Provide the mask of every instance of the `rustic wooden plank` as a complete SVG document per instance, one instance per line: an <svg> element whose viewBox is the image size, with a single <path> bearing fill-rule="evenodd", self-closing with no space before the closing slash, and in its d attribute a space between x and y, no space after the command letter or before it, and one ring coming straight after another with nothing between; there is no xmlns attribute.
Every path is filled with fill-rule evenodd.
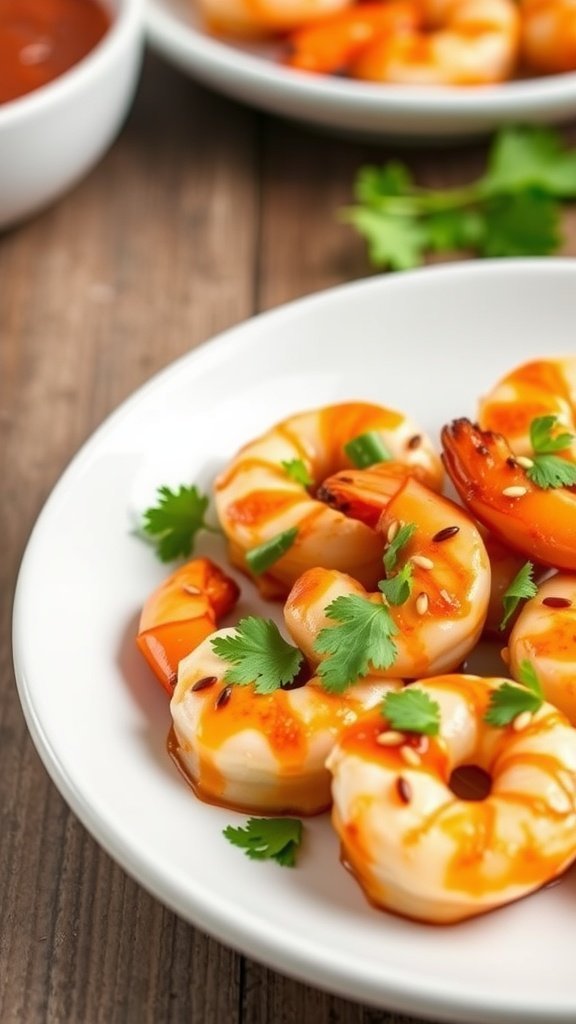
<svg viewBox="0 0 576 1024"><path fill-rule="evenodd" d="M34 518L65 463L105 414L161 365L252 312L257 220L256 120L253 114L202 90L156 61L150 61L133 114L120 140L96 171L59 205L0 239L0 477L3 481L0 521L3 548L0 560L0 924L0 1020L7 1022L69 1022L235 1021L238 1015L240 958L183 924L123 874L82 829L48 780L28 739L14 690L9 654L10 604L17 565Z"/></svg>

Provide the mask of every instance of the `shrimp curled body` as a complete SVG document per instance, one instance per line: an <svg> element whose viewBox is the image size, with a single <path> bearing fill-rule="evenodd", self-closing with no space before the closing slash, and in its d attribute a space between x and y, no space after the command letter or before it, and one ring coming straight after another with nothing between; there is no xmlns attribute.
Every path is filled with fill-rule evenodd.
<svg viewBox="0 0 576 1024"><path fill-rule="evenodd" d="M388 607L398 631L394 638L396 657L390 669L378 669L375 674L412 678L455 669L478 641L485 621L490 594L490 566L484 543L475 525L461 509L449 500L434 493L413 478L387 480L389 494L377 527L383 538L390 537L400 522L417 524L415 532L401 551L401 562L411 562L412 586L410 597L402 604ZM325 612L330 604L339 597L357 595L379 604L383 601L381 592L369 594L355 578L337 571L316 567L303 574L296 582L286 601L284 612L286 625L294 640L314 666L322 660L315 649L315 642L321 630L335 625ZM347 482L348 473L327 481L331 494L355 502L355 514L369 514L360 502L373 500L369 490L360 490ZM359 471L350 477L355 481L363 476ZM385 503L381 492L376 500ZM375 477L366 471L372 481Z"/></svg>
<svg viewBox="0 0 576 1024"><path fill-rule="evenodd" d="M574 669L576 661L576 575L558 574L539 587L538 594L524 605L513 628L509 641L509 667L513 676L519 679L522 663L528 660L535 669L547 700L554 704L568 717L572 724L576 726L576 675Z"/></svg>
<svg viewBox="0 0 576 1024"><path fill-rule="evenodd" d="M430 442L413 421L403 414L366 403L346 403L296 415L280 423L242 449L216 481L215 488L216 509L223 529L229 540L231 562L252 576L245 554L290 528L298 528L297 536L289 550L266 572L256 577L255 581L266 597L284 597L301 573L316 564L352 573L366 586L376 585L381 566L382 541L374 530L316 499L315 490L328 475L353 466L343 446L366 433L377 433L393 459L403 464L408 471L418 473L431 486L439 490L442 477L441 464ZM283 464L295 462L303 463L313 483L308 487L292 478Z"/></svg>
<svg viewBox="0 0 576 1024"><path fill-rule="evenodd" d="M576 732L557 709L545 703L522 731L489 726L484 719L491 692L505 680L458 675L429 679L418 685L440 708L440 731L436 737L420 737L416 757L404 757L407 744L390 746L378 741L385 727L381 715L369 713L342 734L327 762L333 777L333 823L342 843L343 857L371 901L382 908L423 921L441 923L461 921L527 895L561 874L576 857ZM491 789L482 799L461 799L451 787L452 772L459 767L473 765L489 775Z"/></svg>
<svg viewBox="0 0 576 1024"><path fill-rule="evenodd" d="M331 806L330 777L325 761L335 741L344 728L354 723L360 714L380 704L386 692L401 685L399 681L365 680L340 697L327 693L315 678L266 694L256 694L253 684L227 686L224 677L230 665L217 656L208 639L180 663L178 682L172 699L173 737L171 748L176 760L199 797L207 801L250 812L316 814ZM210 639L231 635L235 630L218 630Z"/></svg>

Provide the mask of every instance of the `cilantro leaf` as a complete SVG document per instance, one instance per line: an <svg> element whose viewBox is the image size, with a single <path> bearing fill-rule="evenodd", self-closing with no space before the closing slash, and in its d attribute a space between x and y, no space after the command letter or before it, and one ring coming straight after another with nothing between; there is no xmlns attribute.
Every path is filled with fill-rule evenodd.
<svg viewBox="0 0 576 1024"><path fill-rule="evenodd" d="M392 460L392 455L377 431L369 431L353 438L344 445L344 452L355 466L361 469L368 468L377 463Z"/></svg>
<svg viewBox="0 0 576 1024"><path fill-rule="evenodd" d="M547 415L533 419L530 425L530 441L535 454L550 454L569 448L576 437L568 432L553 434L553 429L559 425L558 417L554 415Z"/></svg>
<svg viewBox="0 0 576 1024"><path fill-rule="evenodd" d="M382 167L366 166L359 170L354 187L355 198L361 203L378 208L381 201L390 196L399 196L409 194L413 186L412 176L406 166L397 161L391 161Z"/></svg>
<svg viewBox="0 0 576 1024"><path fill-rule="evenodd" d="M527 659L520 663L519 676L519 683L506 682L492 692L488 708L484 718L487 723L499 727L510 724L521 712L528 711L533 713L539 710L544 700L543 690L534 667Z"/></svg>
<svg viewBox="0 0 576 1024"><path fill-rule="evenodd" d="M546 255L553 252L559 247L561 240L559 227L560 207L554 199L537 192L527 191L505 197L495 199L487 203L484 212L484 231L480 246L482 254L487 257L508 257L528 255Z"/></svg>
<svg viewBox="0 0 576 1024"><path fill-rule="evenodd" d="M538 589L533 579L534 566L532 562L528 561L523 565L510 584L504 593L502 599L504 614L499 626L499 630L504 630L518 607L521 600L532 598L536 595Z"/></svg>
<svg viewBox="0 0 576 1024"><path fill-rule="evenodd" d="M455 209L430 213L426 221L426 225L429 247L437 252L461 250L477 247L483 240L485 232L484 219L478 210L469 210Z"/></svg>
<svg viewBox="0 0 576 1024"><path fill-rule="evenodd" d="M389 604L397 606L406 602L409 598L412 592L413 582L413 565L408 561L397 574L378 583L378 588L385 596Z"/></svg>
<svg viewBox="0 0 576 1024"><path fill-rule="evenodd" d="M383 559L384 568L387 573L391 573L396 567L399 554L403 547L409 542L417 527L415 523L402 524L391 542L387 546Z"/></svg>
<svg viewBox="0 0 576 1024"><path fill-rule="evenodd" d="M317 653L327 655L326 659L319 664L317 671L327 692L343 693L348 686L369 672L371 665L376 669L387 669L393 664L397 654L397 650L392 638L398 631L385 604L377 604L355 595L337 597L326 609L326 615L339 624L320 630L313 647Z"/></svg>
<svg viewBox="0 0 576 1024"><path fill-rule="evenodd" d="M526 470L527 477L537 486L543 489L556 488L576 485L576 464L556 456L550 455L539 455L534 458L533 465Z"/></svg>
<svg viewBox="0 0 576 1024"><path fill-rule="evenodd" d="M246 561L249 567L255 575L261 575L280 559L290 548L294 543L298 534L298 527L292 527L283 531L264 543L246 552Z"/></svg>
<svg viewBox="0 0 576 1024"><path fill-rule="evenodd" d="M229 826L223 830L223 834L230 843L242 849L249 858L258 860L273 859L282 866L293 867L296 862L296 855L302 841L303 827L300 819L288 818L248 818L245 828Z"/></svg>
<svg viewBox="0 0 576 1024"><path fill-rule="evenodd" d="M489 156L487 171L481 181L483 192L498 195L520 192L527 189L536 189L552 197L569 198L576 196L576 152L568 151L563 147L560 136L552 130L538 127L516 127L502 130L496 138Z"/></svg>
<svg viewBox="0 0 576 1024"><path fill-rule="evenodd" d="M432 700L426 692L413 685L408 685L404 690L397 692L392 691L387 694L383 702L381 711L393 729L403 732L413 732L432 736L438 734L440 725L440 708L437 702Z"/></svg>
<svg viewBox="0 0 576 1024"><path fill-rule="evenodd" d="M254 684L255 693L268 694L292 682L300 670L303 660L303 654L283 638L274 622L270 620L249 616L240 620L235 628L235 634L224 637L216 637L210 642L216 654L233 666L226 671L223 682L239 685Z"/></svg>
<svg viewBox="0 0 576 1024"><path fill-rule="evenodd" d="M165 562L173 560L180 556L186 557L192 553L198 531L204 529L216 532L214 528L207 525L204 518L210 500L194 486L181 486L176 492L165 486L157 489L158 504L147 509L143 515L143 531L152 537L158 557Z"/></svg>
<svg viewBox="0 0 576 1024"><path fill-rule="evenodd" d="M281 465L291 479L305 487L312 485L313 481L305 463L302 459L292 459L292 460L281 461Z"/></svg>
<svg viewBox="0 0 576 1024"><path fill-rule="evenodd" d="M411 216L391 214L381 210L375 210L368 207L357 206L349 208L343 213L343 219L354 226L366 241L371 262L377 267L388 267L398 270L404 270L419 266L422 262L427 240L426 232L419 221Z"/></svg>

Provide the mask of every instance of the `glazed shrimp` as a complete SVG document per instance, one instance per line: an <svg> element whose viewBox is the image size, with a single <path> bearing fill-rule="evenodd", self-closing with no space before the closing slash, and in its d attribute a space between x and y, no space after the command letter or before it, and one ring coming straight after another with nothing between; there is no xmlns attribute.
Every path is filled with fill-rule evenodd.
<svg viewBox="0 0 576 1024"><path fill-rule="evenodd" d="M418 28L422 20L419 5L403 0L389 0L385 3L361 3L304 27L292 34L288 42L290 50L286 63L292 67L309 72L329 74L345 71L365 48L377 38Z"/></svg>
<svg viewBox="0 0 576 1024"><path fill-rule="evenodd" d="M576 435L576 357L541 359L523 364L504 376L480 402L479 411L479 424L482 429L502 434L508 442L516 455L529 456L532 452L530 440L530 424L537 418L547 415L554 415L564 427ZM576 445L562 453L576 462Z"/></svg>
<svg viewBox="0 0 576 1024"><path fill-rule="evenodd" d="M563 73L576 69L576 0L522 0L520 9L521 17L521 36L520 49L521 57L529 70L545 74Z"/></svg>
<svg viewBox="0 0 576 1024"><path fill-rule="evenodd" d="M558 574L539 587L538 594L523 606L509 638L508 657L510 672L518 679L522 663L528 660L535 669L547 700L559 708L576 726L576 676L574 667L576 662L576 576Z"/></svg>
<svg viewBox="0 0 576 1024"><path fill-rule="evenodd" d="M459 922L527 895L562 874L576 857L576 732L556 708L544 703L520 732L512 724L498 729L484 722L491 692L506 680L456 675L428 679L418 685L440 708L440 731L436 737L413 737L387 733L381 713L369 713L343 733L326 763L333 775L333 823L342 843L343 858L374 905L411 918L434 923ZM474 765L486 780L481 799L457 797L455 768Z"/></svg>
<svg viewBox="0 0 576 1024"><path fill-rule="evenodd" d="M171 697L176 682L178 665L181 659L217 628L217 622L233 608L239 596L239 589L236 583L217 566L206 558L193 559L168 577L148 598L141 613L137 638L138 647L164 688Z"/></svg>
<svg viewBox="0 0 576 1024"><path fill-rule="evenodd" d="M268 36L292 30L308 23L342 10L350 6L351 0L200 0L200 10L209 28L216 33L256 38Z"/></svg>
<svg viewBox="0 0 576 1024"><path fill-rule="evenodd" d="M393 539L401 522L417 524L417 528L401 553L401 563L411 562L413 581L411 595L405 603L388 608L398 631L394 638L396 656L390 669L373 670L376 675L412 678L455 669L478 641L485 621L490 592L490 567L484 544L476 527L464 511L449 500L430 491L412 477L401 481L393 477L388 482L388 502L377 527L383 538ZM337 571L317 567L309 570L298 579L287 598L284 611L286 625L295 642L314 667L322 660L314 647L320 631L335 626L325 610L339 597L355 595L377 604L382 602L382 593L368 593L356 579ZM355 488L350 483L347 492L351 497ZM341 495L346 483L340 479Z"/></svg>
<svg viewBox="0 0 576 1024"><path fill-rule="evenodd" d="M352 464L344 449L347 443L367 433L377 433L393 459L400 461L409 472L418 472L431 487L440 488L442 476L441 463L428 439L410 418L401 413L370 404L357 402L330 406L290 417L244 447L217 480L215 486L215 503L220 523L230 542L229 552L232 563L252 576L245 554L290 528L298 528L297 536L289 550L265 573L254 579L266 597L284 596L304 570L316 564L351 572L366 586L375 585L381 568L382 541L375 531L314 498L315 490L328 475ZM313 482L308 488L292 478L282 464L302 462Z"/></svg>
<svg viewBox="0 0 576 1024"><path fill-rule="evenodd" d="M514 0L435 0L424 5L428 23L427 31L409 31L377 39L361 53L351 70L354 76L365 80L409 85L464 86L489 84L503 81L510 77L517 59L519 32L519 16Z"/></svg>
<svg viewBox="0 0 576 1024"><path fill-rule="evenodd" d="M340 696L327 693L316 678L305 679L301 674L290 687L267 694L257 694L252 686L227 686L223 677L230 666L215 653L207 639L180 663L177 685L171 703L173 730L170 746L174 757L198 796L204 800L251 812L317 814L331 805L330 776L325 766L326 758L341 731L356 720L360 714L380 704L386 692L400 687L400 682L367 679ZM231 635L234 630L219 630L211 639Z"/></svg>
<svg viewBox="0 0 576 1024"><path fill-rule="evenodd" d="M562 487L543 490L530 481L523 468L517 463L509 444L501 435L479 429L465 419L458 419L442 430L445 465L460 496L471 513L504 543L531 559L551 567L571 571L576 569L576 495L571 488Z"/></svg>

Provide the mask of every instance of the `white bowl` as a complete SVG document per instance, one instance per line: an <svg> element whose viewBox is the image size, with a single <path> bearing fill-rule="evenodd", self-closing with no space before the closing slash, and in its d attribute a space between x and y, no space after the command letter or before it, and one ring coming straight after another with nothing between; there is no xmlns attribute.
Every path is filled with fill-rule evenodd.
<svg viewBox="0 0 576 1024"><path fill-rule="evenodd" d="M105 0L112 15L112 24L101 41L85 58L51 83L18 99L0 106L0 227L4 227L36 211L57 197L84 175L100 157L114 137L126 113L134 91L142 47L142 0Z"/></svg>
<svg viewBox="0 0 576 1024"><path fill-rule="evenodd" d="M249 46L219 41L205 33L194 10L194 0L147 0L146 19L149 38L155 48L191 76L237 99L290 118L313 123L331 130L371 137L390 137L423 141L440 138L468 137L485 133L509 123L553 123L567 119L576 112L576 73L551 76L488 87L448 88L389 86L302 73L283 67L278 61L278 53L269 45Z"/></svg>

